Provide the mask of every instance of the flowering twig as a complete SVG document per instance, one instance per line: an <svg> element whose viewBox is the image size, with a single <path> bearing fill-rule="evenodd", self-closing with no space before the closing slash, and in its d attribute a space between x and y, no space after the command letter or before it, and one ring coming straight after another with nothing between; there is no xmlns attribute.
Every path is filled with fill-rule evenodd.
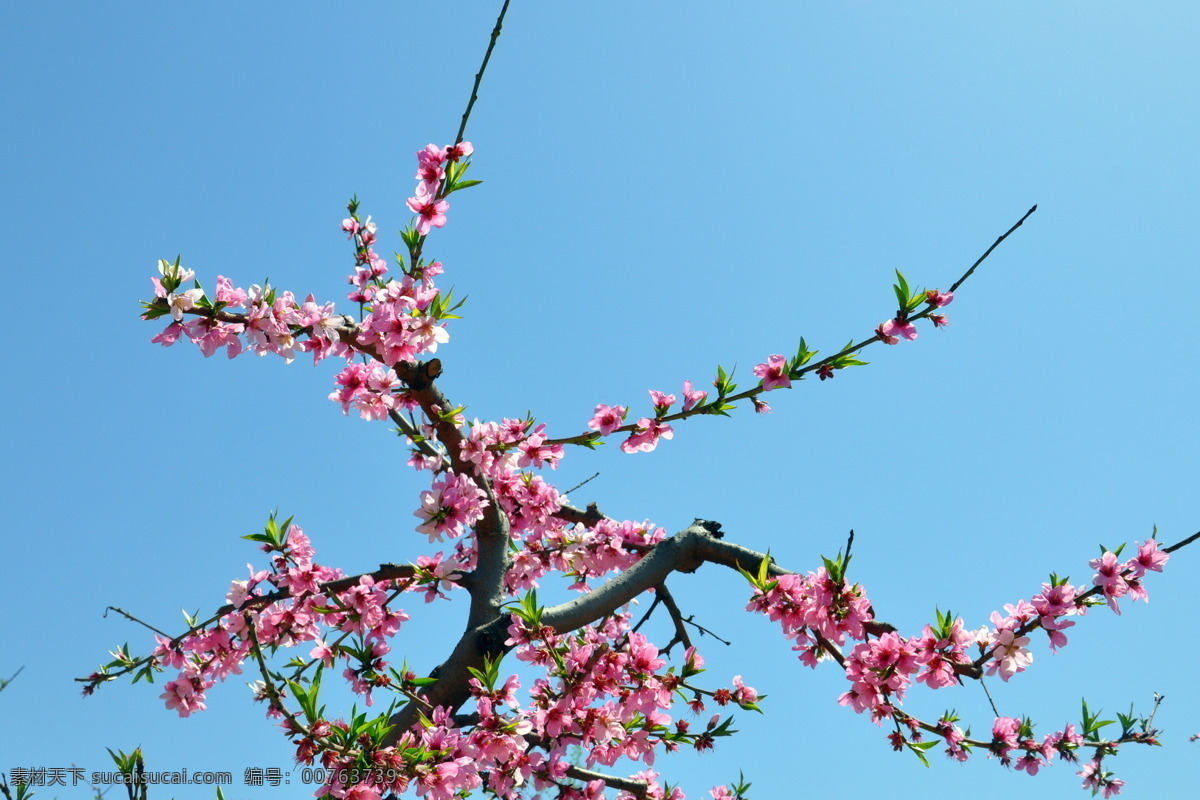
<svg viewBox="0 0 1200 800"><path fill-rule="evenodd" d="M755 401L759 395L771 390L766 385L762 384L736 394L718 397L710 402L698 404L688 409L656 416L655 422L663 424L696 416L722 413L724 407L742 400ZM857 355L865 347L884 340L881 333L877 332L869 338L850 344L841 350L825 358L791 370L788 374L791 380L798 380L810 373L834 366L843 359ZM963 274L953 285L951 292L961 286L1004 240L1020 227L1037 208L1036 203L1012 226L994 242ZM592 445L603 437L598 431L591 431L579 435L545 440L545 445ZM920 312L909 314L901 308L899 316L909 323L925 319L937 312L937 306L931 304ZM605 435L634 432L640 427L636 421L606 430Z"/></svg>

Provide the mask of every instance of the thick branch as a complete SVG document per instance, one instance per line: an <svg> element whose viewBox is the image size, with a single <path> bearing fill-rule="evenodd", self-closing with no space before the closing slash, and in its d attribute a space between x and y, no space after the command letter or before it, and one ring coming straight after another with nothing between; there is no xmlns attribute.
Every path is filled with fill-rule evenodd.
<svg viewBox="0 0 1200 800"><path fill-rule="evenodd" d="M660 584L674 571L693 572L705 561L706 544L717 541L712 530L716 524L698 521L691 526L656 545L644 558L600 587L568 602L545 609L542 615L542 622L559 633L575 630L598 620L611 613L642 593Z"/></svg>
<svg viewBox="0 0 1200 800"><path fill-rule="evenodd" d="M602 521L610 518L600 512L596 503L589 503L585 511L571 505L563 505L553 516L566 522L574 524L581 524L587 527L592 527Z"/></svg>
<svg viewBox="0 0 1200 800"><path fill-rule="evenodd" d="M508 615L498 615L491 622L466 631L449 657L429 675L437 679L436 683L422 690L420 697L432 707L443 706L456 711L471 697L468 683L471 678L470 668L483 669L485 659L494 659L505 653L509 648L505 643L507 637ZM410 702L389 719L392 728L384 740L384 745L394 745L403 733L418 722L420 710L415 702Z"/></svg>
<svg viewBox="0 0 1200 800"><path fill-rule="evenodd" d="M608 787L629 793L639 798L645 798L648 787L647 782L634 779L613 776L573 765L568 767L566 773L569 778L586 782L600 780Z"/></svg>

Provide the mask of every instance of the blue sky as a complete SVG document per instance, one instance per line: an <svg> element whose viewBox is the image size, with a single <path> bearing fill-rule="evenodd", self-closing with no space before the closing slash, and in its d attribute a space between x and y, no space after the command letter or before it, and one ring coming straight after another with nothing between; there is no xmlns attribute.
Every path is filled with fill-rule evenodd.
<svg viewBox="0 0 1200 800"><path fill-rule="evenodd" d="M601 473L572 499L677 531L697 516L721 521L732 539L806 571L857 531L852 577L867 586L879 615L911 633L948 607L978 627L992 610L1033 594L1051 570L1085 583L1097 545L1144 539L1155 523L1168 543L1200 530L1196 488L1197 149L1197 11L1192 3L764 3L564 4L515 0L468 130L482 187L455 197L449 224L425 249L447 265L443 284L470 298L442 356L445 392L481 420L532 413L558 436L580 432L597 402L648 408L647 388L672 391L735 364L744 385L754 364L805 339L825 352L869 332L892 312L891 272L943 289L1034 202L1040 209L958 293L949 329L864 353L871 365L769 396L774 414L687 421L653 455L571 451L555 478L563 488ZM217 274L342 300L352 252L337 227L352 193L380 224L382 250L398 249L417 148L452 140L497 4L106 4L50 2L0 8L3 288L12 307L4 392L7 598L0 677L25 670L0 698L0 766L109 767L104 748L144 747L152 769L232 770L237 800L297 796L290 790L241 786L245 766L290 768L289 750L235 680L211 694L208 712L180 721L147 686L110 685L84 701L71 679L94 670L118 643L148 644L140 629L102 610L118 605L161 627L177 628L180 609L210 609L258 554L240 539L277 507L312 535L319 560L355 572L425 553L411 513L422 485L388 426L345 417L327 399L334 368L243 357L231 362L147 343L160 326L137 319L157 258L179 254L210 287ZM695 797L745 771L756 799L808 793L969 793L976 798L1073 796L1079 780L1061 763L1034 779L989 762L920 764L889 750L882 731L834 703L845 682L834 668L804 669L772 626L741 611L749 594L738 576L712 568L671 581L684 611L735 644L701 643L715 684L740 673L770 699L712 754L663 759L655 766ZM1033 670L991 690L1003 714L1035 716L1044 734L1077 717L1080 697L1111 712L1167 695L1157 718L1166 748L1122 753L1114 762L1132 797L1191 797L1200 715L1192 591L1200 556L1185 549L1150 586L1151 604L1084 618L1058 656L1039 645ZM439 662L463 609L416 607L395 652L423 671ZM910 710L931 716L952 705L983 730L991 721L979 687L911 695ZM211 797L211 789L182 788L176 798Z"/></svg>

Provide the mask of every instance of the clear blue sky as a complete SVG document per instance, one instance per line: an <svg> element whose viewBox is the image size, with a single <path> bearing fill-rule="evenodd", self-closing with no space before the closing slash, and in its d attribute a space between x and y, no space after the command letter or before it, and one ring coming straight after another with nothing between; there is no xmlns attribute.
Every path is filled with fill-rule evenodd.
<svg viewBox="0 0 1200 800"><path fill-rule="evenodd" d="M879 615L913 634L942 607L980 626L992 610L1034 593L1051 570L1085 583L1098 544L1146 538L1155 522L1168 543L1199 530L1196 336L1200 14L1193 3L1038 3L558 3L515 0L469 129L483 186L455 198L449 225L427 245L468 305L443 351L445 392L483 420L532 412L558 436L580 432L597 402L647 405L646 391L709 381L718 362L748 372L769 354L793 352L799 336L825 351L867 334L892 311L891 270L942 289L1035 201L1040 209L958 294L950 328L865 355L872 365L769 396L775 414L688 421L654 455L571 452L556 477L564 488L601 471L573 500L678 531L697 516L721 521L732 539L807 571L857 530L852 577L867 586ZM232 800L303 796L305 791L240 786L246 765L290 767L290 750L236 680L211 693L208 712L182 721L163 708L156 687L111 685L84 701L71 679L94 670L115 644L148 645L140 629L103 611L111 603L175 630L181 609L211 609L258 552L240 539L277 507L311 533L320 560L355 572L425 553L412 516L421 484L386 425L346 418L327 400L333 368L244 357L231 362L147 343L160 326L137 319L156 259L180 253L210 287L217 273L342 301L352 253L337 227L352 193L380 224L384 252L397 248L418 147L451 141L498 4L122 3L40 2L0 8L3 294L10 307L3 393L6 599L0 677L25 669L0 700L0 766L109 766L104 749L144 746L152 769L233 770ZM746 771L755 800L825 793L1049 798L1076 797L1078 778L1062 763L1033 779L980 757L965 766L938 758L930 769L889 750L882 731L834 703L845 682L835 668L802 668L772 625L741 610L749 594L738 576L711 567L671 582L685 611L735 644L703 643L715 684L740 673L770 699L712 754L662 759L656 766L696 797ZM1151 604L1085 618L1057 657L1039 643L1032 671L992 690L1003 714L1033 714L1044 734L1077 717L1080 697L1114 712L1162 693L1163 749L1124 752L1115 762L1132 798L1194 798L1200 712L1194 618L1200 551L1183 551L1150 586ZM395 652L423 672L436 664L463 617L454 603L429 614L419 602ZM991 719L979 687L911 695L909 709L930 717L953 705L984 729ZM213 797L210 789L182 788L179 800Z"/></svg>

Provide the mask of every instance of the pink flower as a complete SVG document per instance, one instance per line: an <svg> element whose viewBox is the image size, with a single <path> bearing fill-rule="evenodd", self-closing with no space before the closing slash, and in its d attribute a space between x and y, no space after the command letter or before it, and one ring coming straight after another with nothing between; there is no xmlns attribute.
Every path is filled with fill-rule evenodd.
<svg viewBox="0 0 1200 800"><path fill-rule="evenodd" d="M1158 549L1158 542L1154 539L1150 539L1139 546L1137 555L1129 562L1135 577L1141 577L1148 571L1162 572L1162 568L1169 559L1171 555Z"/></svg>
<svg viewBox="0 0 1200 800"><path fill-rule="evenodd" d="M704 402L708 395L707 391L693 390L693 383L689 380L685 380L683 386L683 393L684 399L683 410L688 411Z"/></svg>
<svg viewBox="0 0 1200 800"><path fill-rule="evenodd" d="M1124 569L1124 565L1117 561L1116 555L1111 552L1105 552L1101 558L1090 560L1089 565L1098 572L1093 576L1093 584L1100 587L1107 600L1109 606L1116 613L1120 614L1120 610L1116 600L1124 596L1129 592L1129 585L1122 573Z"/></svg>
<svg viewBox="0 0 1200 800"><path fill-rule="evenodd" d="M1027 636L1017 637L1013 630L1005 628L998 631L993 643L992 655L993 659L988 665L987 674L991 675L999 673L1002 680L1007 682L1014 674L1024 671L1033 661L1033 655L1026 647L1030 641Z"/></svg>
<svg viewBox="0 0 1200 800"><path fill-rule="evenodd" d="M942 293L935 289L926 291L926 298L928 303L936 307L943 307L947 305L952 301L954 296L952 292Z"/></svg>
<svg viewBox="0 0 1200 800"><path fill-rule="evenodd" d="M180 293L168 293L165 298L172 318L177 322L181 321L183 316L183 312L191 310L200 299L204 297L204 293L202 289L190 289Z"/></svg>
<svg viewBox="0 0 1200 800"><path fill-rule="evenodd" d="M446 160L446 152L433 144L429 144L423 149L417 152L418 168L415 178L422 182L417 191L418 196L431 197L436 194L440 183L445 178L445 172L443 166Z"/></svg>
<svg viewBox="0 0 1200 800"><path fill-rule="evenodd" d="M751 687L745 686L742 680L742 676L738 675L733 678L733 683L735 688L733 695L735 701L742 705L748 705L756 703L759 698L758 693Z"/></svg>
<svg viewBox="0 0 1200 800"><path fill-rule="evenodd" d="M640 451L649 452L654 450L660 438L669 439L673 438L673 430L670 426L648 418L643 418L638 421L638 429L619 447L623 452L632 453Z"/></svg>
<svg viewBox="0 0 1200 800"><path fill-rule="evenodd" d="M648 390L656 412L663 413L667 411L676 401L675 395L668 395L655 390Z"/></svg>
<svg viewBox="0 0 1200 800"><path fill-rule="evenodd" d="M176 710L181 717L187 717L193 712L206 710L204 690L209 684L198 677L189 677L182 675L177 680L171 681L164 686L165 691L159 696L166 701L166 708Z"/></svg>
<svg viewBox="0 0 1200 800"><path fill-rule="evenodd" d="M767 362L759 364L754 368L753 373L762 379L763 390L769 391L779 387L787 388L791 387L791 380L787 373L787 361L783 355L777 354L770 356Z"/></svg>
<svg viewBox="0 0 1200 800"><path fill-rule="evenodd" d="M933 323L936 328L943 328L949 325L949 320L947 315L939 314L930 314L929 318Z"/></svg>
<svg viewBox="0 0 1200 800"><path fill-rule="evenodd" d="M321 660L327 668L332 668L334 661L335 653L331 647L322 640L318 640L317 644L310 653L310 658Z"/></svg>
<svg viewBox="0 0 1200 800"><path fill-rule="evenodd" d="M910 341L916 339L918 334L915 325L905 320L895 318L883 322L876 330L876 334L886 343L890 345L896 344L900 337Z"/></svg>
<svg viewBox="0 0 1200 800"><path fill-rule="evenodd" d="M600 404L595 407L593 418L587 423L590 429L597 430L603 435L609 435L622 425L627 409L622 406L609 406L605 404Z"/></svg>
<svg viewBox="0 0 1200 800"><path fill-rule="evenodd" d="M242 307L245 303L247 299L247 294L245 290L233 287L228 278L218 275L216 292L217 300L226 304L231 307Z"/></svg>
<svg viewBox="0 0 1200 800"><path fill-rule="evenodd" d="M150 342L155 343L159 343L166 347L171 346L178 341L183 332L183 326L178 322L171 322L162 332L151 338Z"/></svg>
<svg viewBox="0 0 1200 800"><path fill-rule="evenodd" d="M446 222L446 212L449 207L449 203L443 199L418 194L417 196L407 200L407 205L418 217L416 225L417 232L423 236L428 234L431 228L439 228L444 226Z"/></svg>
<svg viewBox="0 0 1200 800"><path fill-rule="evenodd" d="M473 152L473 147L472 142L464 141L446 149L446 159L452 162L456 162L463 158L470 156Z"/></svg>

